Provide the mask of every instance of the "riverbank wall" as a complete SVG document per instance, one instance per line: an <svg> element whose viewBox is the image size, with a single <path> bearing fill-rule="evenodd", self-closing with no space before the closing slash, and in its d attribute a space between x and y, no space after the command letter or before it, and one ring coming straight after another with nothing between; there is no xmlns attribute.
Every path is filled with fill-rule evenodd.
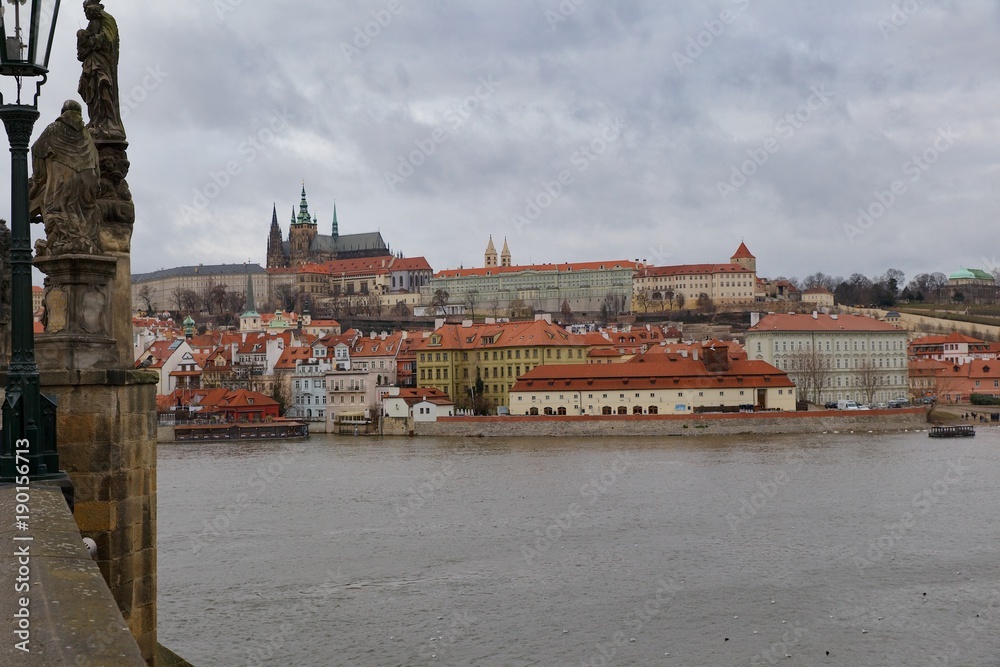
<svg viewBox="0 0 1000 667"><path fill-rule="evenodd" d="M687 415L533 416L477 417L454 417L440 418L435 422L418 422L414 424L413 435L445 437L575 437L732 435L759 434L802 434L841 431L899 431L929 428L925 410L921 408L860 411L822 411Z"/></svg>

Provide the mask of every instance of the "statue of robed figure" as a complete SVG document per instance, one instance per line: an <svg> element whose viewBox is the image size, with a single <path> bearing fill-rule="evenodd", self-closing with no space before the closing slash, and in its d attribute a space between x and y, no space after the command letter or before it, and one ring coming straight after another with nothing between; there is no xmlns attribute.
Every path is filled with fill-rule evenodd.
<svg viewBox="0 0 1000 667"><path fill-rule="evenodd" d="M86 0L83 5L88 22L87 28L77 31L77 53L83 69L78 91L87 106L90 120L88 124L96 139L124 140L125 132L121 118L117 72L118 72L120 41L117 23L98 0Z"/></svg>
<svg viewBox="0 0 1000 667"><path fill-rule="evenodd" d="M81 104L71 100L64 103L61 115L44 130L31 149L33 169L29 192L29 214L33 222L44 222L46 239L36 243L36 252L39 256L69 254L101 254L99 235L101 215L97 200L100 183L100 166L98 152L90 134L84 125Z"/></svg>

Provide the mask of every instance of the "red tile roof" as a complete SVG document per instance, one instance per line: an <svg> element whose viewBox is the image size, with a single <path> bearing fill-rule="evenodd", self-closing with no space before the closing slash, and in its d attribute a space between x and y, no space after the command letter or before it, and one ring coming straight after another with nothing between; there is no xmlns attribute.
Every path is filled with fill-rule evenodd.
<svg viewBox="0 0 1000 667"><path fill-rule="evenodd" d="M676 355L668 355L661 360L642 363L549 365L538 366L521 376L510 391L543 391L547 389L592 390L629 388L634 389L711 388L715 387L726 388L790 388L795 386L784 372L763 361L731 361L729 371L722 373L710 373L702 362Z"/></svg>
<svg viewBox="0 0 1000 667"><path fill-rule="evenodd" d="M902 330L891 324L868 317L853 315L843 315L835 316L819 314L815 320L811 314L769 314L761 318L756 326L749 329L748 332L782 331L797 332L889 332Z"/></svg>
<svg viewBox="0 0 1000 667"><path fill-rule="evenodd" d="M719 273L742 274L750 274L751 272L746 268L736 264L692 264L688 265L680 265L657 267L648 267L640 271L639 277L654 277L688 275L711 275Z"/></svg>
<svg viewBox="0 0 1000 667"><path fill-rule="evenodd" d="M750 252L744 242L741 243L737 250L732 257L732 259L756 259Z"/></svg>
<svg viewBox="0 0 1000 667"><path fill-rule="evenodd" d="M622 260L613 261L530 265L503 267L453 269L440 271L434 276L440 278L454 278L466 276L482 276L531 271L538 272L548 272L591 271L617 269L629 269L636 270L642 265L634 261Z"/></svg>

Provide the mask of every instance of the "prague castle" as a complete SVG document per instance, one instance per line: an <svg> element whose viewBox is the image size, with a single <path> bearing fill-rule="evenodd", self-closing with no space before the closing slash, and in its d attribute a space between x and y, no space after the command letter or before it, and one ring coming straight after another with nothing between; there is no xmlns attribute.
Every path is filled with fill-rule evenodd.
<svg viewBox="0 0 1000 667"><path fill-rule="evenodd" d="M334 207L331 235L318 234L318 219L310 214L305 188L303 184L298 215L293 209L287 241L284 239L277 218L276 205L273 211L267 246L267 268L292 268L310 264L319 264L334 260L377 257L385 257L392 254L379 232L340 235L336 207Z"/></svg>

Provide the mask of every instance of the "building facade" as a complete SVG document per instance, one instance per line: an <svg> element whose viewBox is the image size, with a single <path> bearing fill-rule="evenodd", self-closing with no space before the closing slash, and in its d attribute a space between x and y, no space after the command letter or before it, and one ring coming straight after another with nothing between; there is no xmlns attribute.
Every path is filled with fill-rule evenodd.
<svg viewBox="0 0 1000 667"><path fill-rule="evenodd" d="M510 412L519 415L685 415L706 412L732 412L741 410L768 410L793 411L796 407L796 388L786 374L764 361L726 360L720 366L715 358L670 354L661 356L655 361L626 363L618 365L588 365L544 366L533 369L518 379L510 392ZM720 350L720 359L728 355Z"/></svg>
<svg viewBox="0 0 1000 667"><path fill-rule="evenodd" d="M654 267L646 266L638 269L634 276L632 309L636 312L671 310L674 306L690 308L695 307L701 295L705 295L716 306L748 305L755 302L757 278L756 273L756 259L747 248L742 242L728 264L695 264Z"/></svg>
<svg viewBox="0 0 1000 667"><path fill-rule="evenodd" d="M860 403L883 402L908 395L907 333L892 325L871 318L853 315L799 314L769 314L760 318L746 333L746 349L749 359L764 361L786 372L798 388L801 398L818 403L852 399Z"/></svg>
<svg viewBox="0 0 1000 667"><path fill-rule="evenodd" d="M604 309L626 312L631 301L633 277L642 263L618 259L617 261L536 265L525 266L503 265L471 269L452 269L438 272L421 291L423 305L428 306L438 290L444 290L449 296L449 304L471 315L487 314L494 317L507 315L524 316L536 313L561 313L566 307L576 315L596 315Z"/></svg>
<svg viewBox="0 0 1000 667"><path fill-rule="evenodd" d="M445 324L422 339L414 341L411 353L416 355L416 387L421 388L437 388L459 403L471 398L480 380L483 397L495 406L507 406L510 389L518 377L537 366L548 364L587 363L588 345L581 338L543 319L530 322L513 322L498 324Z"/></svg>

